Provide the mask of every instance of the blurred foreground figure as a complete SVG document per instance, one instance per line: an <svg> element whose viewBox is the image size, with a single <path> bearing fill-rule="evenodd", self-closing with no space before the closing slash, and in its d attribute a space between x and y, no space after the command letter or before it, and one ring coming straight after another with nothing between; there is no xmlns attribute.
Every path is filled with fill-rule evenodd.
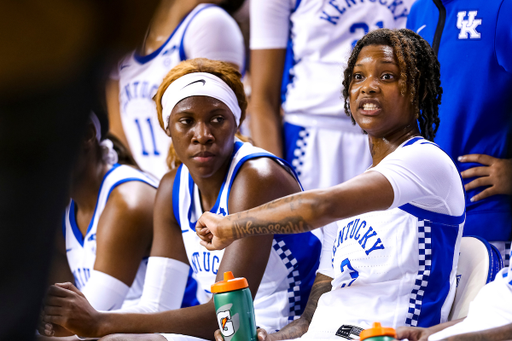
<svg viewBox="0 0 512 341"><path fill-rule="evenodd" d="M70 172L94 97L108 63L135 46L143 35L156 1L146 1L140 4L136 1L112 1L105 3L98 1L80 1L70 2L57 0L50 3L34 0L19 2L1 2L0 7L0 28L3 33L0 38L4 56L0 68L0 183L0 255L2 259L0 287L0 340L33 340L55 234L68 198Z"/></svg>

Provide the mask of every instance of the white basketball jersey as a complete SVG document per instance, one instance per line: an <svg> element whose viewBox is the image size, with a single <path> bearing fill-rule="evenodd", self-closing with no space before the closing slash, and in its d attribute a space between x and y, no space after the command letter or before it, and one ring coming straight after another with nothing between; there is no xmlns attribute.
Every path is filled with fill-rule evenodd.
<svg viewBox="0 0 512 341"><path fill-rule="evenodd" d="M443 182L430 185L429 193L394 208L371 212L338 221L335 227L324 231L332 245L331 259L332 291L321 296L307 335L318 339L334 337L337 333L355 326L359 328L370 328L373 322L381 322L383 326L397 327L402 326L429 327L446 321L455 295L457 264L465 217L462 185L459 174L449 158L434 144L416 136L395 150L396 159L384 159L376 168L381 167L379 172L384 172L384 167L397 169L411 167L404 161L398 160L407 147L407 153L423 155L429 150L430 170L433 166L441 169L442 163L449 164L450 173L442 174L453 184L450 188ZM393 181L401 176L395 176L391 182L396 197L406 196L426 181L422 177L398 184ZM434 212L446 208L462 210L462 215L458 216ZM447 200L440 203L438 199L443 187L448 187ZM431 206L425 206L431 201Z"/></svg>
<svg viewBox="0 0 512 341"><path fill-rule="evenodd" d="M343 104L341 97L343 73L349 56L355 43L367 33L380 28L404 28L407 17L414 0L292 0L294 7L290 16L290 40L288 46L287 63L283 80L286 87L286 94L284 98L283 108L286 113L301 113L325 115L340 115L349 119L344 113Z"/></svg>
<svg viewBox="0 0 512 341"><path fill-rule="evenodd" d="M94 266L96 258L96 236L99 219L106 205L111 192L118 186L126 182L133 181L138 181L146 183L153 187L157 187L156 182L141 172L131 167L123 165L116 164L105 174L99 191L95 211L84 237L76 222L76 204L72 199L65 213L63 231L66 244L66 252L69 265L75 279L75 284L80 291L87 283ZM141 295L145 276L147 262L147 258L142 260L137 273L123 304L123 307L134 305L137 303Z"/></svg>
<svg viewBox="0 0 512 341"><path fill-rule="evenodd" d="M184 18L164 44L152 53L146 56L139 56L136 52L132 52L120 62L118 67L119 79L119 99L122 124L132 154L140 168L160 179L169 170L167 166L166 161L171 140L159 125L155 103L152 99L163 79L171 69L182 61L187 59L183 45L184 35L188 27L197 14L210 8L218 9L215 5L201 4L196 7Z"/></svg>
<svg viewBox="0 0 512 341"><path fill-rule="evenodd" d="M302 313L309 296L309 291L314 279L318 263L320 248L320 241L310 232L296 235L275 235L272 249L264 274L254 301L256 320L257 325L262 327L269 331L279 330ZM182 234L189 262L194 272L193 276L197 282L197 297L200 303L206 303L211 297L210 287L215 282L219 267L224 251L209 251L199 244L200 239L195 232L195 223L202 213L199 191L186 166L181 165L174 180L173 195L173 207L176 218L182 228ZM237 173L244 162L254 158L267 157L275 160L292 173L286 162L265 151L250 144L237 141L234 148L233 157L226 179L222 186L216 203L210 211L224 216L229 214L228 204L230 190Z"/></svg>

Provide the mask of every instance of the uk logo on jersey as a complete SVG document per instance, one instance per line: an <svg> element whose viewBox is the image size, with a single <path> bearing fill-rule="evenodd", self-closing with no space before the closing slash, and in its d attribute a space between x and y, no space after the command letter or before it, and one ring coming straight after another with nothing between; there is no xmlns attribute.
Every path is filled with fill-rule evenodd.
<svg viewBox="0 0 512 341"><path fill-rule="evenodd" d="M477 11L471 11L467 12L465 11L461 11L457 13L457 27L460 31L457 39L481 39L481 33L477 31L477 27L482 24L482 19L476 19ZM465 18L467 13L467 19Z"/></svg>

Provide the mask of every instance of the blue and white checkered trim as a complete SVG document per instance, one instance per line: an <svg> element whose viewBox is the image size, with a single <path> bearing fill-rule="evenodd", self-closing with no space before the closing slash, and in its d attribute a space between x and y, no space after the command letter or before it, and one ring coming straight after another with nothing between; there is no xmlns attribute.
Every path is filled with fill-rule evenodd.
<svg viewBox="0 0 512 341"><path fill-rule="evenodd" d="M419 269L413 289L411 293L409 304L409 309L406 318L405 324L409 326L417 326L419 317L420 316L424 292L427 287L432 267L432 239L430 222L427 220L418 220L418 234L419 256Z"/></svg>
<svg viewBox="0 0 512 341"><path fill-rule="evenodd" d="M302 173L307 143L307 138L309 137L309 133L305 127L299 132L298 137L296 143L296 147L294 151L294 155L293 159L291 163L294 169L299 177Z"/></svg>
<svg viewBox="0 0 512 341"><path fill-rule="evenodd" d="M276 252L283 262L286 267L288 271L288 279L289 287L287 290L288 294L289 308L289 315L288 320L292 321L300 317L299 313L301 310L301 292L300 287L301 283L301 279L298 267L298 262L284 241L277 242L274 238L273 243L273 247Z"/></svg>
<svg viewBox="0 0 512 341"><path fill-rule="evenodd" d="M504 267L508 267L510 263L511 253L512 252L511 247L512 242L508 241L510 242L505 242L505 252L504 263Z"/></svg>

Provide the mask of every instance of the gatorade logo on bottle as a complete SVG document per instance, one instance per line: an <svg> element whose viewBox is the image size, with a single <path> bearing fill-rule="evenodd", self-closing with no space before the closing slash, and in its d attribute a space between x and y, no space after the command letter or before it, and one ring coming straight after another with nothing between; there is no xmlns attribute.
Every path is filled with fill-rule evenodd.
<svg viewBox="0 0 512 341"><path fill-rule="evenodd" d="M217 311L217 318L219 326L222 332L223 336L228 337L234 335L239 328L239 317L238 312L232 316L230 310L233 304L227 304L220 307Z"/></svg>
<svg viewBox="0 0 512 341"><path fill-rule="evenodd" d="M248 287L248 281L244 278L234 278L232 271L224 272L224 280L217 282L211 286L211 290L216 310L217 320L221 332L225 341L257 341L257 337L254 311L251 292Z"/></svg>

